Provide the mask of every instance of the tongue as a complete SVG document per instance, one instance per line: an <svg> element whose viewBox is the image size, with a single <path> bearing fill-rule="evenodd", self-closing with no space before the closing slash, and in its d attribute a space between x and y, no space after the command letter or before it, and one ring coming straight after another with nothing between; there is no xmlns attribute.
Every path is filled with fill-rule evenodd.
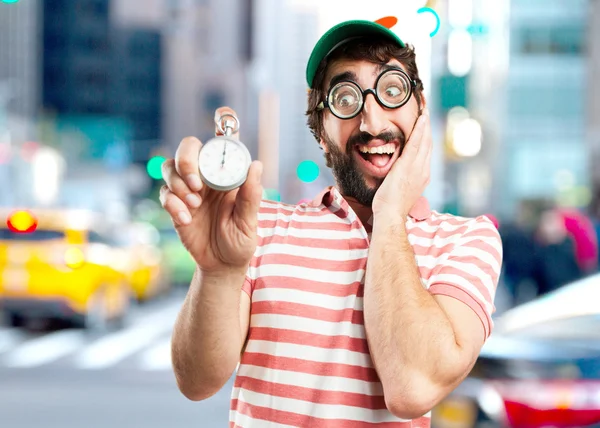
<svg viewBox="0 0 600 428"><path fill-rule="evenodd" d="M371 163L378 167L382 167L386 165L389 162L390 156L389 154L369 154L368 158Z"/></svg>

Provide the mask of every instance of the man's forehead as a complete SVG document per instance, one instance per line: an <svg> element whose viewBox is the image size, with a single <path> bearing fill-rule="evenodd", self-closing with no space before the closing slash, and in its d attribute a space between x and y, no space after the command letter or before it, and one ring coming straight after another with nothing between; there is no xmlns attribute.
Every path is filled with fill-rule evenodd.
<svg viewBox="0 0 600 428"><path fill-rule="evenodd" d="M369 62L370 61L360 61L343 59L332 62L328 68L325 78L326 84L329 84L334 77L343 74L351 74L357 76L357 77L364 74L366 69L373 78L377 77L385 67L392 66L401 68L406 71L404 65L399 61L395 59L390 60L385 64Z"/></svg>

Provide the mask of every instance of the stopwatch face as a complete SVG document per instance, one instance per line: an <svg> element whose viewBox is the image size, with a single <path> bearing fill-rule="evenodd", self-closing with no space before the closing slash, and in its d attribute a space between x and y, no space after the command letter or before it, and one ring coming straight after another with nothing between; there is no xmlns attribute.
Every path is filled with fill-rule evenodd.
<svg viewBox="0 0 600 428"><path fill-rule="evenodd" d="M224 137L217 137L210 140L202 146L199 156L199 169L200 175L204 183L215 190L226 191L234 189L242 185L246 180L251 162L251 157L247 148L239 141Z"/></svg>

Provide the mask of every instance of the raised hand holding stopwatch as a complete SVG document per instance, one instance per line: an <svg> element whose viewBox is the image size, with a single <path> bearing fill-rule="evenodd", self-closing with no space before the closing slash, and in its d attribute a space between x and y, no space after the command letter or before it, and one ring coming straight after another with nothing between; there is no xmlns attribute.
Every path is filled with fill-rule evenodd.
<svg viewBox="0 0 600 428"><path fill-rule="evenodd" d="M223 135L212 138L203 145L200 151L198 161L198 166L201 179L206 185L215 190L220 191L229 191L238 188L246 181L249 169L252 162L251 156L246 146L239 141L230 136L239 130L239 120L232 114L227 113L220 116L216 122L217 127Z"/></svg>
<svg viewBox="0 0 600 428"><path fill-rule="evenodd" d="M166 185L161 188L160 197L161 204L171 217L175 228L182 243L195 261L202 274L215 276L236 272L240 275L244 275L257 244L258 212L263 191L261 183L262 165L259 161L252 162L245 146L237 141L239 125L234 112L225 106L216 111L216 137L204 144L195 137L183 138L176 151L175 157L164 161L162 171Z"/></svg>

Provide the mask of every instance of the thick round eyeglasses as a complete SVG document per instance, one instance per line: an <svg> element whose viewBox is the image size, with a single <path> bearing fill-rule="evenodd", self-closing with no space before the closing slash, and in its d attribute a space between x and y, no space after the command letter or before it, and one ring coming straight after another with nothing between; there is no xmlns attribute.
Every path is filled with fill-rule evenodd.
<svg viewBox="0 0 600 428"><path fill-rule="evenodd" d="M352 119L362 112L367 94L372 93L380 105L385 108L396 109L401 107L408 102L417 84L415 80L410 78L405 71L399 68L391 68L381 73L378 77L375 84L375 89L367 89L363 91L359 85L353 81L346 81L340 82L329 89L326 101L322 101L317 107L318 111L329 108L333 115L341 119Z"/></svg>

